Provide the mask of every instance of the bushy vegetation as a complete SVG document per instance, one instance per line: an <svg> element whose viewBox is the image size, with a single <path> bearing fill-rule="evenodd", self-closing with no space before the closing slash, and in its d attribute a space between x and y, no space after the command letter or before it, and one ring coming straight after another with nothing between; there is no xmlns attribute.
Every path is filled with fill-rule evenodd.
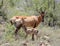
<svg viewBox="0 0 60 46"><path fill-rule="evenodd" d="M46 24L49 26L59 25L59 22L56 22L60 20L59 18L60 16L59 15L60 9L59 11L60 7L60 3L57 3L56 0L45 0L47 1L43 0L1 0L0 3L0 17L1 15L4 19L5 20L9 20L9 18L13 17L11 16L19 15L17 16L22 15L35 15L33 14L38 15L39 14L38 11L41 12L41 11L45 11L46 15L45 16L45 20L46 20L48 21L45 21L45 25ZM48 19L46 19L46 18L47 18Z"/></svg>
<svg viewBox="0 0 60 46"><path fill-rule="evenodd" d="M56 0L0 0L0 16L2 16L2 18L4 19L4 22L6 22L5 24L5 26L3 26L3 28L5 28L5 32L4 32L2 37L3 40L2 40L4 42L4 41L8 41L8 42L12 43L17 41L15 41L14 31L15 31L15 26L10 24L9 19L14 16L22 16L22 15L25 16L26 15L26 16L37 15L38 16L39 15L39 12L44 11L45 12L44 23L37 27L39 28L39 31L40 31L40 29L45 31L42 31L43 34L42 35L44 34L45 35L44 33L48 34L48 33L50 33L51 40L53 38L53 39L57 37L57 34L59 32L60 29L59 30L54 30L52 29L53 27L55 27L55 26L59 26L59 28L60 28L60 3L57 2ZM19 41L20 39L22 39L22 41L23 41L24 38L25 36L25 32L24 31L22 31L22 29L20 29L20 31L18 32L18 35L19 35L20 39L18 40ZM43 27L45 25L46 26L47 25L47 26L51 26L47 28L47 27ZM0 27L2 27L2 25L0 24ZM38 40L39 42L41 39ZM16 44L18 44L18 42ZM16 45L19 46L19 45ZM0 19L1 20L1 18ZM42 25L44 25L42 26ZM51 31L51 30L53 30ZM57 31L59 31L57 32ZM51 33L53 33L51 34ZM20 41L20 42L22 42ZM7 22L8 22L8 23ZM4 25L4 24L3 24ZM52 27L52 28L51 27ZM46 32L47 32L47 33ZM57 32L57 33L56 33ZM56 35L56 36L55 36ZM1 40L1 39L0 40ZM13 45L12 45L13 46Z"/></svg>

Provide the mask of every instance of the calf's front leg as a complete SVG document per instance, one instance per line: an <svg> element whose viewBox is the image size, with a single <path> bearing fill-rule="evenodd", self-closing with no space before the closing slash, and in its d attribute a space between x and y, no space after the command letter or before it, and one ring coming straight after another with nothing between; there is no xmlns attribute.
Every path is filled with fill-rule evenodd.
<svg viewBox="0 0 60 46"><path fill-rule="evenodd" d="M32 39L34 42L34 34L32 34Z"/></svg>

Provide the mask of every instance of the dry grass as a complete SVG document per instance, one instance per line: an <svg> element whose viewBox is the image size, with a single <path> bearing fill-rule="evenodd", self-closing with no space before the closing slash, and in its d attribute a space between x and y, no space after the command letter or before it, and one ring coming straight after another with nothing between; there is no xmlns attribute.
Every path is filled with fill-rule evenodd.
<svg viewBox="0 0 60 46"><path fill-rule="evenodd" d="M35 36L35 41L33 41L31 40L31 36L28 36L25 40L24 35L25 37L25 31L24 33L21 29L18 33L18 39L16 40L14 36L14 26L8 25L8 23L5 25L0 25L0 46L24 46L22 45L27 44L27 46L39 46L41 42L41 41L45 43L46 43L50 42L48 43L52 46L59 46L60 44L60 29L55 29L52 27L44 26L42 25L38 27L39 31L39 34L38 35L40 36L37 40ZM4 29L4 30L3 31L3 29Z"/></svg>

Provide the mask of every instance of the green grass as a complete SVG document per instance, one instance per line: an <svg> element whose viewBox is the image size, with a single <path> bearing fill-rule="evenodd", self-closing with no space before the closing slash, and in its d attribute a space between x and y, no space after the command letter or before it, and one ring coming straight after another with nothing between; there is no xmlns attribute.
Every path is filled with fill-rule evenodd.
<svg viewBox="0 0 60 46"><path fill-rule="evenodd" d="M31 46L29 45L33 46L37 46L35 45L39 44L40 41L47 41L43 39L45 38L44 37L47 35L48 35L50 42L51 45L54 46L60 45L58 42L60 42L60 29L59 28L57 29L53 29L53 27L45 26L46 25L43 26L42 24L36 28L38 28L40 30L38 31L42 33L39 33L40 37L38 39L38 41L35 37L35 41L31 41L31 36L28 36L25 40L24 36L25 38L25 33L22 28L18 31L19 39L16 40L14 36L15 27L9 23L6 23L6 26L4 27L5 29L5 31L2 36L2 39L0 39L1 40L0 43L1 45L7 42L8 43L12 46L19 46L23 43L27 41L28 41L28 45ZM0 26L2 26L1 24ZM1 32L0 31L0 33L1 33Z"/></svg>

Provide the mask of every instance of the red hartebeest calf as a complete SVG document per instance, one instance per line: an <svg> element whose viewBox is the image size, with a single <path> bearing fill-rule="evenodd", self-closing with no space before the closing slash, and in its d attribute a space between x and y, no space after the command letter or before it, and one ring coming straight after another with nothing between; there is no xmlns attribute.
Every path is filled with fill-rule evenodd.
<svg viewBox="0 0 60 46"><path fill-rule="evenodd" d="M33 28L37 27L40 22L43 21L44 21L45 12L44 14L44 12L40 12L42 13L38 16L15 16L10 19L11 24L14 24L16 28L15 33L16 35L18 31L21 27L22 26L22 22L19 21L23 18L25 22L24 23L25 26L28 27L33 27ZM34 35L35 34L32 35L33 37L32 39L34 39ZM36 22L36 26L35 24ZM16 22L16 20L17 20L17 21ZM17 24L16 25L16 23L17 23ZM19 24L18 25L18 23L19 23ZM35 25L35 26L34 27L34 25Z"/></svg>

